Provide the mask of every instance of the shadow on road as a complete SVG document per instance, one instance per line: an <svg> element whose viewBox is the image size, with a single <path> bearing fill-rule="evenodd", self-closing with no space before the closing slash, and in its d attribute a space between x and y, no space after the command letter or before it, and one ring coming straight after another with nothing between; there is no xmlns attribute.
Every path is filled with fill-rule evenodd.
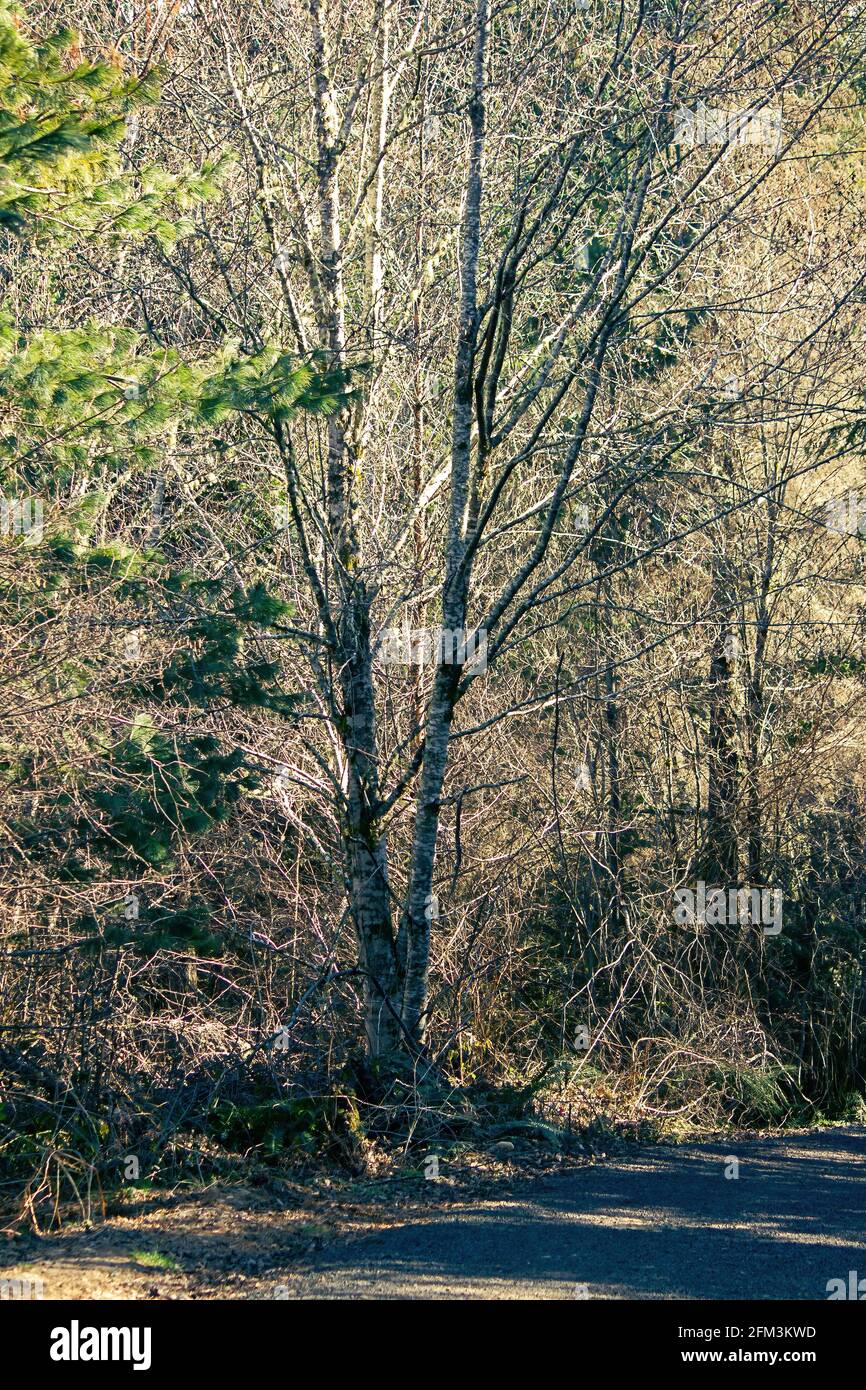
<svg viewBox="0 0 866 1390"><path fill-rule="evenodd" d="M629 1160L600 1165L536 1185L515 1200L464 1205L444 1216L424 1217L337 1245L293 1275L289 1290L299 1297L579 1297L826 1300L828 1281L857 1269L866 1278L865 1129L853 1127L803 1136L655 1149ZM739 1177L725 1177L732 1157L739 1161Z"/></svg>

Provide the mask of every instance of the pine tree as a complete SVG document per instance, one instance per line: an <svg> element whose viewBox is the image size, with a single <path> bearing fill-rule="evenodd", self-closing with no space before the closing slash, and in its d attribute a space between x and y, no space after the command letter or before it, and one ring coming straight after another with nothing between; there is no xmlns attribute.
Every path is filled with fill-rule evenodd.
<svg viewBox="0 0 866 1390"><path fill-rule="evenodd" d="M147 953L175 941L186 949L218 950L203 902L147 904L134 888L140 877L170 864L189 839L225 819L241 795L257 785L240 752L200 723L226 709L261 709L278 719L292 718L304 696L284 689L260 639L290 619L291 611L259 582L245 588L230 565L221 576L197 575L153 528L130 543L112 522L118 510L141 501L172 440L202 437L216 449L233 419L252 414L274 428L299 410L331 411L344 395L342 383L315 360L301 363L274 343L243 354L233 340L189 354L158 346L142 330L95 319L69 324L65 278L69 250L85 245L93 256L119 254L140 243L163 249L188 234L196 205L217 197L230 160L172 174L154 165L131 167L122 150L130 113L159 99L159 73L128 78L116 63L76 61L77 39L68 29L35 41L20 10L0 1L0 262L19 293L0 319L0 472L7 523L0 556L0 636L15 667L16 720L2 734L0 774L17 810L11 821L13 875L22 886L36 883L25 913L26 939L49 922L65 921L73 941L128 946ZM82 709L74 740L27 726L29 713ZM124 917L119 908L131 897L136 911ZM63 884L76 886L69 912ZM81 886L94 889L81 909Z"/></svg>

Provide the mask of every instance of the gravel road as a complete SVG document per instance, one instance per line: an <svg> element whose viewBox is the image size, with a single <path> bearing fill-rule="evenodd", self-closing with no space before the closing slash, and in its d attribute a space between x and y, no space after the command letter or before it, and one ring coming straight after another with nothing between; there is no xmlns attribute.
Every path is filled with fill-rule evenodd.
<svg viewBox="0 0 866 1390"><path fill-rule="evenodd" d="M866 1280L866 1128L852 1126L797 1136L654 1148L625 1159L602 1163L540 1182L510 1200L470 1204L334 1244L285 1277L286 1294L291 1298L508 1299L827 1299L827 1282L856 1270ZM724 1176L734 1171L731 1158L739 1160L738 1178Z"/></svg>

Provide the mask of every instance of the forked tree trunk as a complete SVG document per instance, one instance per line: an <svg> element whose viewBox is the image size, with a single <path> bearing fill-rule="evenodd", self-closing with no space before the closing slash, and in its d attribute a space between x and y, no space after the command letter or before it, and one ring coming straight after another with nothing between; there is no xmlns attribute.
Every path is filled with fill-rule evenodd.
<svg viewBox="0 0 866 1390"><path fill-rule="evenodd" d="M370 616L371 600L363 579L357 511L366 433L364 409L346 407L328 420L327 505L333 560L335 659L342 706L341 736L345 755L346 797L345 852L350 894L350 910L356 933L363 990L366 1043L369 1057L377 1061L395 1055L401 1043L399 986L386 846L379 823L379 777ZM346 368L345 314L346 296L343 277L339 169L343 149L320 0L310 0L313 33L313 75L318 153L318 206L321 247L320 279L323 293L320 333L334 367ZM371 222L367 250L371 324L371 350L375 350L381 295L381 264L377 220L381 215L381 170L373 183L370 199ZM380 12L382 68L378 91L379 141L387 119L387 26Z"/></svg>
<svg viewBox="0 0 866 1390"><path fill-rule="evenodd" d="M461 295L454 377L454 410L451 451L451 497L442 610L442 628L454 638L465 631L468 592L471 569L466 553L472 469L472 430L474 414L474 355L478 323L477 276L481 239L482 163L485 125L484 82L488 21L487 0L477 0L473 62L473 92L468 106L471 130L467 188L461 231ZM426 1032L429 980L431 908L441 798L447 765L452 717L463 672L460 666L439 664L437 668L426 724L420 788L417 801L409 880L409 894L400 933L399 953L403 974L402 1022L406 1039L412 1049L423 1047Z"/></svg>

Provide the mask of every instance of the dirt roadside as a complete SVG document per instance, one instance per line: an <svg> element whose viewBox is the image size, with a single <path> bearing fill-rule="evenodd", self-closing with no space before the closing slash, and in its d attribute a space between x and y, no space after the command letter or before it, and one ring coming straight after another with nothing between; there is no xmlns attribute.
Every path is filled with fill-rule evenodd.
<svg viewBox="0 0 866 1390"><path fill-rule="evenodd" d="M94 1228L68 1227L56 1236L9 1241L0 1278L40 1280L45 1299L170 1299L451 1298L826 1299L828 1281L866 1272L866 1127L851 1125L801 1135L745 1138L680 1146L658 1145L522 1181L480 1184L476 1193L454 1195L447 1185L425 1184L424 1196L372 1183L351 1198L224 1186L169 1197L154 1195Z"/></svg>

